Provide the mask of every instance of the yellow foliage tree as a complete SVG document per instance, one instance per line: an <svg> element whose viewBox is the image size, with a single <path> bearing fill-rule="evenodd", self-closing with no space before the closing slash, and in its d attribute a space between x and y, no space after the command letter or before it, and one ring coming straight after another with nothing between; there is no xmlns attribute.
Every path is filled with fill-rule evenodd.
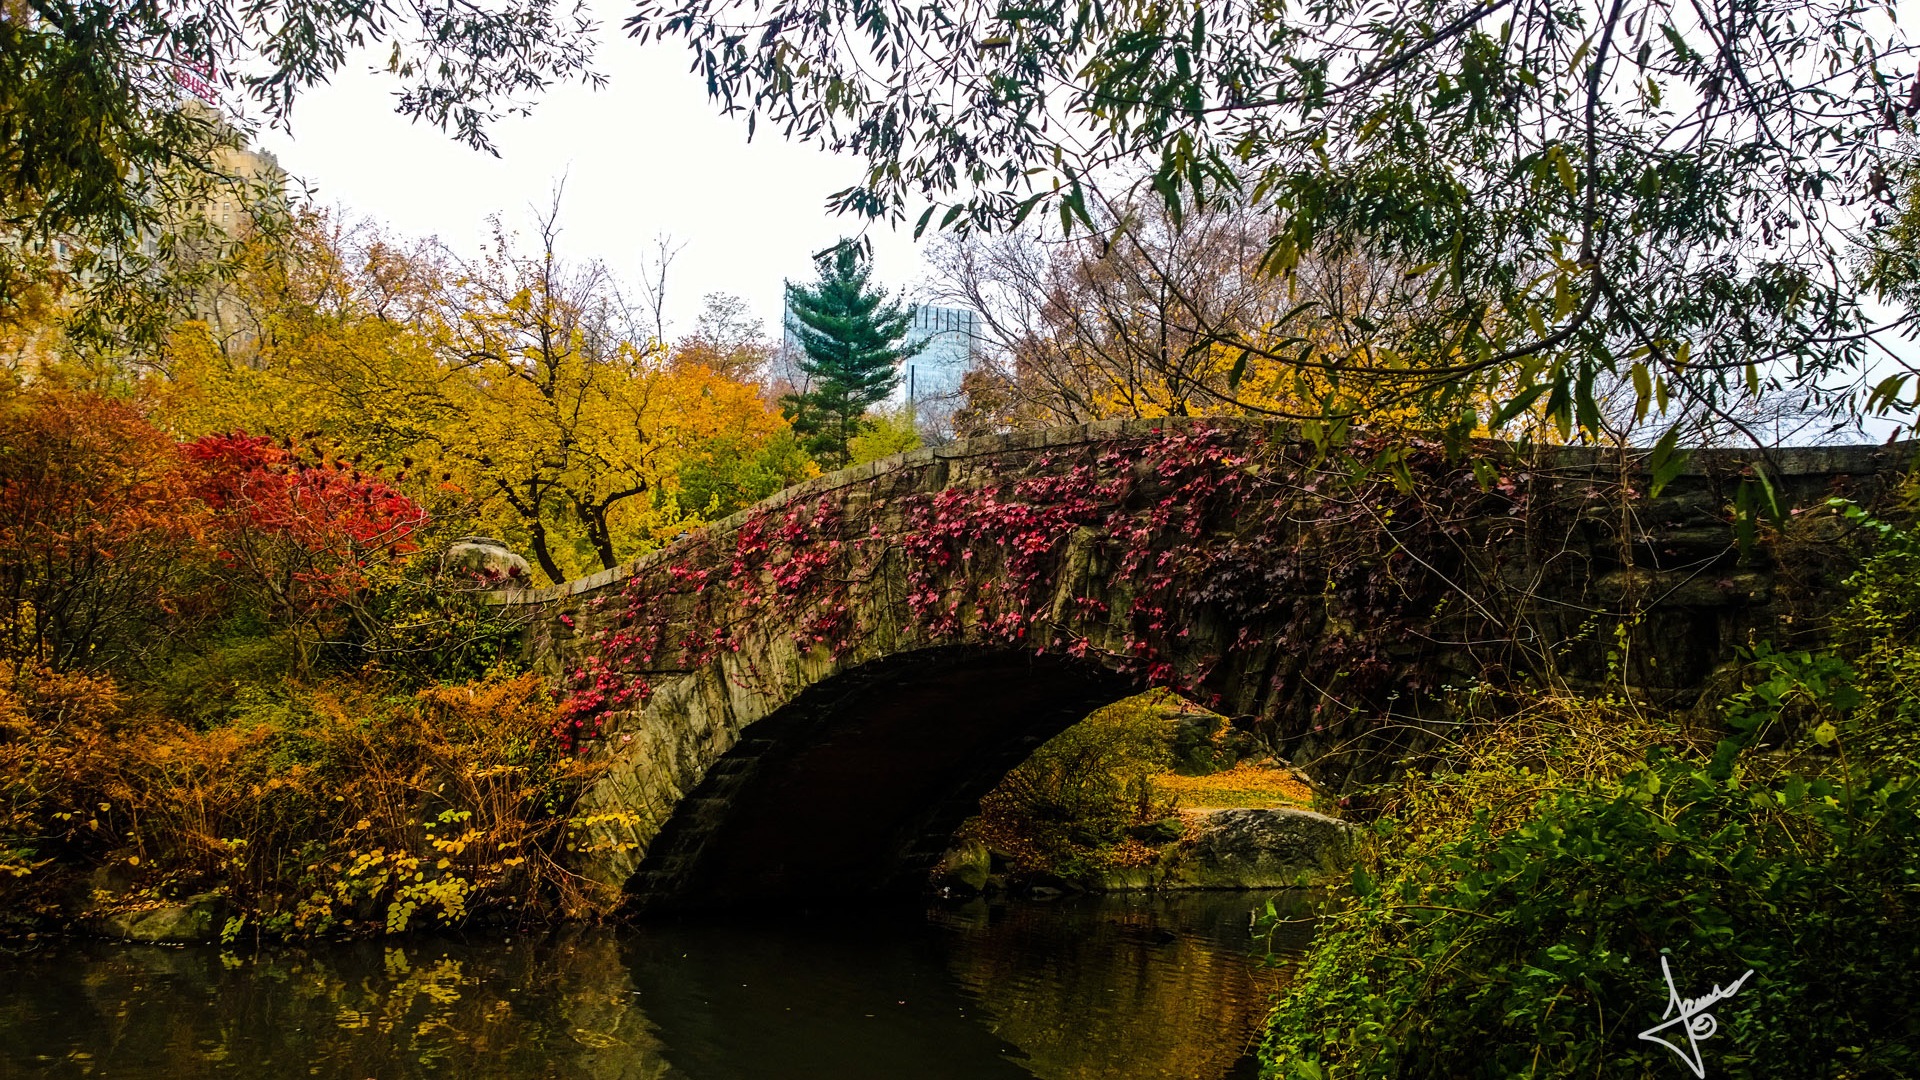
<svg viewBox="0 0 1920 1080"><path fill-rule="evenodd" d="M182 433L239 429L296 439L326 439L332 451L391 469L443 517L523 543L547 577L556 583L591 569L610 568L698 521L700 507L680 508L677 492L681 464L720 443L749 453L785 431L786 423L761 401L756 387L727 379L698 364L669 363L658 344L632 330L609 275L598 265L569 266L556 255L553 217L538 221L538 251L523 254L497 222L493 244L481 259L463 262L427 245L407 247L366 228L349 229L314 215L302 225L295 249L261 252L241 293L253 315L249 331L222 342L196 324L176 335L168 417Z"/></svg>

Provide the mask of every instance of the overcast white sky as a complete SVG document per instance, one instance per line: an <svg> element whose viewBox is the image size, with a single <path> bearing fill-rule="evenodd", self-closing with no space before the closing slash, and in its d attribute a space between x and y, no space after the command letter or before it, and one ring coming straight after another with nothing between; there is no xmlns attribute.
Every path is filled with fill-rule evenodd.
<svg viewBox="0 0 1920 1080"><path fill-rule="evenodd" d="M493 212L524 228L533 206L546 206L555 183L565 176L561 249L569 257L601 259L627 282L635 282L658 233L666 232L683 245L668 281L668 336L691 331L706 293L739 294L777 336L783 279L811 277L810 254L866 227L875 251L877 279L891 290L919 293L925 267L907 224L897 233L884 224L828 215L823 200L858 177L859 163L784 140L777 131L763 130L749 144L744 121L721 117L677 42L639 47L618 28L630 7L619 0L601 0L598 67L610 80L601 92L570 84L548 91L529 118L507 118L493 128L499 158L468 149L434 128L410 123L393 112L394 79L368 69L385 58L371 53L348 62L330 85L309 91L297 102L292 133L264 129L257 142L313 188L318 201L413 235L438 237L463 253L477 252Z"/></svg>
<svg viewBox="0 0 1920 1080"><path fill-rule="evenodd" d="M460 251L477 252L491 212L523 226L533 205L545 205L555 182L565 175L562 254L602 260L628 281L638 282L640 262L661 231L684 243L668 281L669 335L691 331L705 293L728 292L744 297L775 335L781 310L783 278L807 279L812 272L809 256L866 223L828 214L824 198L859 177L858 162L794 144L764 129L749 144L744 121L722 117L688 67L689 52L675 44L639 47L617 29L626 9L602 4L599 68L610 80L600 92L574 84L549 91L529 118L508 118L493 130L499 158L468 149L430 126L412 124L392 111L393 79L367 72L372 56L349 61L332 84L309 92L296 103L292 133L263 129L256 144L273 152L288 171L313 186L318 203L374 219L407 234L437 236ZM870 226L878 280L892 290L914 285L923 271L909 222L896 234L883 224Z"/></svg>

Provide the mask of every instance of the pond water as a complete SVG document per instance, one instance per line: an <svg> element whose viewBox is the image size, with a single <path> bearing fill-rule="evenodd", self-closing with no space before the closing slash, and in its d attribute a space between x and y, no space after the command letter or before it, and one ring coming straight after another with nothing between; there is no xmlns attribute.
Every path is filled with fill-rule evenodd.
<svg viewBox="0 0 1920 1080"><path fill-rule="evenodd" d="M121 1078L275 1077L680 1080L1091 1078L1212 1080L1255 1075L1247 1050L1281 975L1254 960L1250 916L1265 893L1095 897L783 919L738 912L725 920L659 921L626 928L485 939L430 939L260 951L151 947L68 940L0 955L0 1077ZM1309 931L1302 922L1273 942L1282 953L1301 948Z"/></svg>

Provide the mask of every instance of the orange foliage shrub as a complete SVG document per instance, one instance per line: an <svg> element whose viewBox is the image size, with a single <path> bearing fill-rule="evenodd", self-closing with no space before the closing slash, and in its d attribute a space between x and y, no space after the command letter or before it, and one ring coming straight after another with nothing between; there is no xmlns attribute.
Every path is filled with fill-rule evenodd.
<svg viewBox="0 0 1920 1080"><path fill-rule="evenodd" d="M573 800L597 767L560 753L550 737L554 705L538 676L524 675L399 695L369 682L340 681L322 690L290 688L282 701L206 731L135 714L104 681L27 671L0 698L0 785L8 800L0 835L0 900L48 916L85 907L87 877L102 868L127 884L110 903L136 904L212 893L223 897L232 916L227 930L287 937L401 931L427 922L510 921L593 914L605 903L555 858L571 839Z"/></svg>
<svg viewBox="0 0 1920 1080"><path fill-rule="evenodd" d="M139 736L120 729L122 702L118 689L107 679L0 664L0 891L57 863L85 859L105 850L128 823L127 791L121 769L124 755Z"/></svg>

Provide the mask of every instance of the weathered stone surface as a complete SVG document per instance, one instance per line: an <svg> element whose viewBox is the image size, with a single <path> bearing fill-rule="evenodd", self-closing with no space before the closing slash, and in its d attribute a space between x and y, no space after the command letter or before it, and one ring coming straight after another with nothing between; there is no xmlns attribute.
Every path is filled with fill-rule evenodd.
<svg viewBox="0 0 1920 1080"><path fill-rule="evenodd" d="M1179 537L1193 586L1165 608L1128 615L1148 565L1128 574L1114 555L1184 498L1151 465L1153 447L1194 425L1157 419L991 437L920 451L814 479L634 562L554 589L508 591L501 602L534 605L529 654L571 692L600 694L591 750L612 760L583 808L596 817L578 865L608 893L701 905L923 885L959 822L1010 766L1066 725L1142 686L1141 636L1150 621L1160 636L1157 674L1243 724L1336 793L1449 742L1446 687L1543 673L1571 683L1617 677L1648 696L1685 702L1741 647L1762 636L1783 640L1845 570L1841 548L1821 541L1742 554L1726 513L1750 454L1704 451L1655 499L1608 499L1623 481L1644 487L1644 457L1558 449L1502 463L1501 510L1469 514L1411 504L1380 528L1396 539L1371 548L1334 583L1261 562L1276 527L1255 499L1220 507ZM1081 473L1113 479L1060 497L1092 500L1099 512L1047 541L1045 580L1021 586L1046 609L1011 635L969 607L952 627L930 628L928 589L977 588L1012 518L987 518L965 540L986 556L931 584L909 576L903 542L933 497L1018 491ZM844 629L817 630L822 605L733 559L751 540L824 517L858 526L835 535L834 604L844 605ZM1911 447L1773 451L1768 457L1777 492L1789 505L1816 506L1834 492L1864 497L1912 458ZM665 637L583 675L609 636L631 630L636 595ZM1219 446L1265 447L1235 475L1268 476L1276 428L1220 428ZM1446 538L1425 554L1401 543L1421 519ZM1332 606L1336 591L1395 609L1388 630L1361 605ZM1328 683L1362 666L1374 684L1352 695ZM1290 514L1285 538L1320 535L1319 518ZM1470 502L1483 494L1470 474L1445 489ZM755 604L738 603L742 580L754 585ZM1374 653L1350 664L1357 642ZM1300 491L1280 481L1261 491Z"/></svg>
<svg viewBox="0 0 1920 1080"><path fill-rule="evenodd" d="M442 573L470 587L485 589L523 589L532 583L530 563L500 539L480 536L467 536L460 538L448 547L442 558Z"/></svg>
<svg viewBox="0 0 1920 1080"><path fill-rule="evenodd" d="M1154 879L1157 887L1259 889L1326 883L1343 877L1350 868L1355 829L1350 824L1312 811L1284 808L1237 808L1195 812L1197 835L1179 847Z"/></svg>
<svg viewBox="0 0 1920 1080"><path fill-rule="evenodd" d="M217 939L222 928L223 899L217 894L208 893L192 897L182 903L95 915L85 922L89 930L102 936L143 943L189 944L210 942Z"/></svg>
<svg viewBox="0 0 1920 1080"><path fill-rule="evenodd" d="M978 840L968 840L945 853L935 870L934 885L960 895L971 895L985 891L992 873L991 856L986 845Z"/></svg>

